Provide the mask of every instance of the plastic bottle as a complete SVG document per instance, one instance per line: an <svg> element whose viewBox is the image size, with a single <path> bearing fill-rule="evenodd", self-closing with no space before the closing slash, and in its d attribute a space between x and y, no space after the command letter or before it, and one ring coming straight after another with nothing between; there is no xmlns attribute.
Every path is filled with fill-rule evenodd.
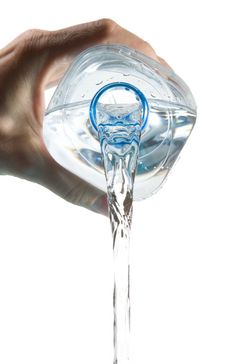
<svg viewBox="0 0 236 364"><path fill-rule="evenodd" d="M156 192L162 184L176 160L192 130L196 119L196 104L188 87L173 71L154 60L132 49L119 45L102 45L87 49L76 58L55 91L45 114L43 129L44 140L49 151L53 158L64 167L89 183L106 192L107 190L102 157L98 133L98 126L102 123L113 122L116 127L125 122L128 131L132 138L132 127L138 119L141 124L141 137L134 189L134 200L146 198ZM122 145L122 140L111 133L112 142Z"/></svg>

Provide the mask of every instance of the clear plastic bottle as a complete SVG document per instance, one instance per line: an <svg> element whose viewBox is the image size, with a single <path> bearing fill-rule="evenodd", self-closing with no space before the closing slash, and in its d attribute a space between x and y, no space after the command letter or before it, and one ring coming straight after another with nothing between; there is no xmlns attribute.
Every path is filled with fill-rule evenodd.
<svg viewBox="0 0 236 364"><path fill-rule="evenodd" d="M196 118L196 104L188 87L174 72L156 61L132 49L119 45L102 45L90 48L79 55L74 61L55 91L45 114L43 129L44 140L50 153L57 162L70 171L89 183L106 192L107 190L100 144L98 134L98 124L112 120L119 126L119 119L125 120L128 131L132 133L132 124L138 117L141 121L141 137L134 189L134 200L146 198L156 192L165 179L189 136L193 128ZM122 140L113 139L113 142L122 144Z"/></svg>

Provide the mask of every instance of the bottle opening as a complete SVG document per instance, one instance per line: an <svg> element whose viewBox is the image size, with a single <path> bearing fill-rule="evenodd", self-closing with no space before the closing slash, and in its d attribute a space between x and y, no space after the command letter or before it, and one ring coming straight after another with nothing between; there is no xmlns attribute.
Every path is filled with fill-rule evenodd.
<svg viewBox="0 0 236 364"><path fill-rule="evenodd" d="M114 82L116 83L111 83L103 87L96 93L91 102L90 107L90 120L95 130L98 131L99 126L119 126L128 127L138 125L140 126L141 131L143 131L147 122L149 109L147 100L143 93L137 88L129 83L121 82Z"/></svg>

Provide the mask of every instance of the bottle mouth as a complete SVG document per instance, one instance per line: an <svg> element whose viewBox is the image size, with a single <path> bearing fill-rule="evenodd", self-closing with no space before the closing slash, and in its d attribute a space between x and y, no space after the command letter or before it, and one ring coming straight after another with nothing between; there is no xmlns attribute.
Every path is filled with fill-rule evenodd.
<svg viewBox="0 0 236 364"><path fill-rule="evenodd" d="M145 129L148 120L149 108L147 100L143 93L136 87L126 82L115 82L106 85L99 90L94 96L90 104L90 109L89 111L91 124L98 133L99 126L110 125L130 126L139 123L141 132Z"/></svg>

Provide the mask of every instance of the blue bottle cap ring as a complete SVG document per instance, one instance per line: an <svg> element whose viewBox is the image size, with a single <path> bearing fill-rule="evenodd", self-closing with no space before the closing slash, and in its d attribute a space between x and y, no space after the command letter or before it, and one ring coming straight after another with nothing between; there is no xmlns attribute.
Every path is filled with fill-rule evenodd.
<svg viewBox="0 0 236 364"><path fill-rule="evenodd" d="M142 132L145 128L147 123L149 111L149 106L147 100L145 96L139 89L132 85L128 83L124 82L113 82L115 83L110 83L102 87L94 96L90 104L90 112L89 110L91 124L97 132L98 131L96 119L96 114L97 104L99 100L100 97L107 91L113 88L114 89L120 89L124 88L127 91L129 91L135 94L139 99L142 105L142 116L141 118L142 122L141 126L141 130Z"/></svg>

